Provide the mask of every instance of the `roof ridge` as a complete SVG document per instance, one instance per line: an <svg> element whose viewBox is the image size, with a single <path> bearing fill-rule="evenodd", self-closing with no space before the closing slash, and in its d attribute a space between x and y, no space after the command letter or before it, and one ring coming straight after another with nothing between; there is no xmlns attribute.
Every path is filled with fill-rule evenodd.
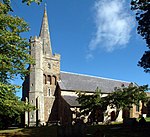
<svg viewBox="0 0 150 137"><path fill-rule="evenodd" d="M114 79L110 78L100 77L101 76L96 76L85 74L76 73L72 72L61 71L59 72L65 73L77 75L86 76L95 78L99 78L103 79L116 81L128 83L132 83L128 81ZM134 83L134 82L133 81L133 83Z"/></svg>

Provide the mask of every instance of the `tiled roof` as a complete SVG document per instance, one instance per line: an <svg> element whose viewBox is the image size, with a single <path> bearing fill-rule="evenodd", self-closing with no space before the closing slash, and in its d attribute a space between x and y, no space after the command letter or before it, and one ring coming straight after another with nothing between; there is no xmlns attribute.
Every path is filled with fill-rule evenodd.
<svg viewBox="0 0 150 137"><path fill-rule="evenodd" d="M129 82L118 80L111 79L99 77L94 76L90 76L81 74L77 74L68 72L61 72L60 75L60 81L58 81L59 85L62 91L63 90L71 90L93 92L95 91L97 87L100 89L101 89L102 93L109 93L113 91L115 87L121 87L122 85L127 86L131 83Z"/></svg>
<svg viewBox="0 0 150 137"><path fill-rule="evenodd" d="M77 99L77 96L70 96L64 95L62 96L67 103L71 106L73 107L80 106L80 105L76 99Z"/></svg>

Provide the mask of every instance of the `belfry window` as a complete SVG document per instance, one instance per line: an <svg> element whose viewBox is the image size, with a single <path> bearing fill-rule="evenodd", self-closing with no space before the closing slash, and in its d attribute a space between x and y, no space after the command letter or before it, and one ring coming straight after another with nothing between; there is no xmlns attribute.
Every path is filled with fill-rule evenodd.
<svg viewBox="0 0 150 137"><path fill-rule="evenodd" d="M51 77L52 76L48 75L47 80L48 83L51 83Z"/></svg>
<svg viewBox="0 0 150 137"><path fill-rule="evenodd" d="M52 76L52 84L55 85L56 85L57 81L56 76Z"/></svg>

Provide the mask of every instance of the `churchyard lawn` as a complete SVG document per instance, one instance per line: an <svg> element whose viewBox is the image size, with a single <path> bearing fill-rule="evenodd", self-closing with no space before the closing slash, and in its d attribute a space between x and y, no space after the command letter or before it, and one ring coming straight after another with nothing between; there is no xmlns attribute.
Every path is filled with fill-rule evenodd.
<svg viewBox="0 0 150 137"><path fill-rule="evenodd" d="M134 126L125 126L122 124L103 125L98 125L86 126L85 133L85 137L95 137L98 135L102 137L138 137L150 137L150 123L146 123L148 124L144 127ZM5 130L0 130L0 137L60 137L58 134L58 127L56 126L47 126L43 127L27 128L21 128Z"/></svg>

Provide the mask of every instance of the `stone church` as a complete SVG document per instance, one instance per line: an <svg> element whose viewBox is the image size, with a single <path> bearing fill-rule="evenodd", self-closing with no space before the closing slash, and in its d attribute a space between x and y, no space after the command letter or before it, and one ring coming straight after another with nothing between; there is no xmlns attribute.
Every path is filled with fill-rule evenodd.
<svg viewBox="0 0 150 137"><path fill-rule="evenodd" d="M34 126L40 123L40 124L44 125L49 122L59 121L62 124L66 124L71 123L76 116L74 112L76 110L80 107L76 99L77 98L76 91L82 91L90 94L95 92L95 90L97 87L102 90L103 95L106 95L113 91L115 87L119 87L123 85L128 86L130 82L123 81L104 78L100 77L90 76L86 75L60 71L60 54L52 54L52 48L49 30L47 12L45 7L42 23L39 36L32 37L30 38L31 48L30 54L35 60L35 65L31 65L29 68L31 72L25 79L23 83L23 87L22 98L23 101L29 102L37 108L36 110L29 112L25 112L24 119L24 124L30 126ZM119 118L120 120L122 117L122 111ZM136 114L132 114L133 118ZM138 114L141 112L137 112Z"/></svg>

